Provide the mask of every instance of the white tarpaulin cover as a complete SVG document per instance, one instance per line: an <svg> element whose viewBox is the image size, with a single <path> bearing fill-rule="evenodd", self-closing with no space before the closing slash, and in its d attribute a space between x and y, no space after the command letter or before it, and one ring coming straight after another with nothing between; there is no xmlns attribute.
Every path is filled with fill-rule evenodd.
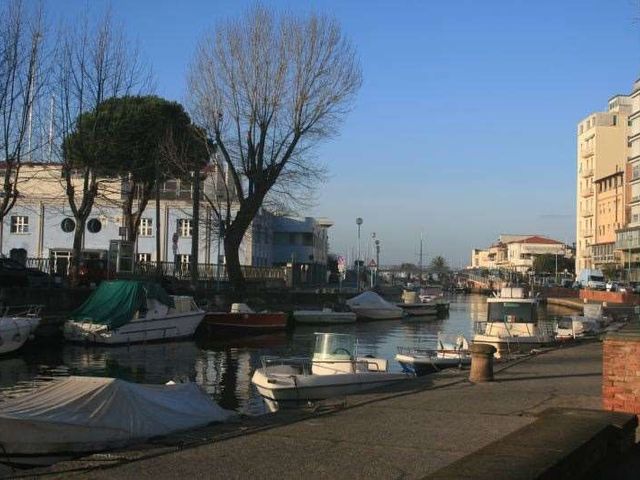
<svg viewBox="0 0 640 480"><path fill-rule="evenodd" d="M58 380L31 393L0 403L0 442L6 453L31 454L96 451L124 445L132 441L150 438L229 419L234 413L221 408L195 383L164 385L146 385L130 383L119 379L91 377L69 377Z"/></svg>
<svg viewBox="0 0 640 480"><path fill-rule="evenodd" d="M389 302L385 300L373 291L366 291L361 294L346 301L346 304L351 307L355 307L375 309L394 309L399 308Z"/></svg>

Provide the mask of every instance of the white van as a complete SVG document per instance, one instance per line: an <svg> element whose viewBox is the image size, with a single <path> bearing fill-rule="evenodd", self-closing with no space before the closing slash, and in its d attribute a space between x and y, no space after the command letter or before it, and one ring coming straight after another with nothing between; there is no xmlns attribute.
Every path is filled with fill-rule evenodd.
<svg viewBox="0 0 640 480"><path fill-rule="evenodd" d="M580 273L577 279L578 283L580 284L581 288L585 288L597 290L606 290L606 284L604 276L601 270L595 269L583 269Z"/></svg>

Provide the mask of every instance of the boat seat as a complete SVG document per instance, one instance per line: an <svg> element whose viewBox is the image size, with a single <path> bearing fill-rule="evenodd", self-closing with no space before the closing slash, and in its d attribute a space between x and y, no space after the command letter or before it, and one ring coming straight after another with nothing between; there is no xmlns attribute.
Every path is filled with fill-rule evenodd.
<svg viewBox="0 0 640 480"><path fill-rule="evenodd" d="M387 371L388 366L388 362L386 359L369 357L358 357L357 362L357 371L372 371L374 372L379 371L383 372Z"/></svg>

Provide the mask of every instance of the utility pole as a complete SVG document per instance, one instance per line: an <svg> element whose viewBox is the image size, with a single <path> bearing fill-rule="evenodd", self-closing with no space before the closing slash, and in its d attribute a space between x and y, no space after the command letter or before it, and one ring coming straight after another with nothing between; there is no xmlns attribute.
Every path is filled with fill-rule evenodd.
<svg viewBox="0 0 640 480"><path fill-rule="evenodd" d="M198 165L193 174L193 183L192 194L193 198L192 217L192 233L191 256L191 280L193 289L196 289L198 281L198 263L199 241L199 228L200 194L200 169Z"/></svg>
<svg viewBox="0 0 640 480"><path fill-rule="evenodd" d="M358 293L360 290L360 240L361 226L363 222L362 218L358 217L356 220L357 228L358 234L357 232L358 243L356 265L357 263L357 271L356 286Z"/></svg>

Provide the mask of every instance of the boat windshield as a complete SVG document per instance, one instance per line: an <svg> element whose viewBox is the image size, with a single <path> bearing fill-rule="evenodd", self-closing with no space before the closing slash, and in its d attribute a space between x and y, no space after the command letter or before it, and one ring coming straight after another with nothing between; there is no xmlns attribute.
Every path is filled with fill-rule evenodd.
<svg viewBox="0 0 640 480"><path fill-rule="evenodd" d="M346 334L324 333L316 333L315 345L313 358L316 360L347 360L355 358L357 345L356 338L352 335Z"/></svg>
<svg viewBox="0 0 640 480"><path fill-rule="evenodd" d="M535 304L531 303L509 302L497 302L489 304L488 320L491 322L501 322L503 321L511 323L530 323L535 322L534 314Z"/></svg>

